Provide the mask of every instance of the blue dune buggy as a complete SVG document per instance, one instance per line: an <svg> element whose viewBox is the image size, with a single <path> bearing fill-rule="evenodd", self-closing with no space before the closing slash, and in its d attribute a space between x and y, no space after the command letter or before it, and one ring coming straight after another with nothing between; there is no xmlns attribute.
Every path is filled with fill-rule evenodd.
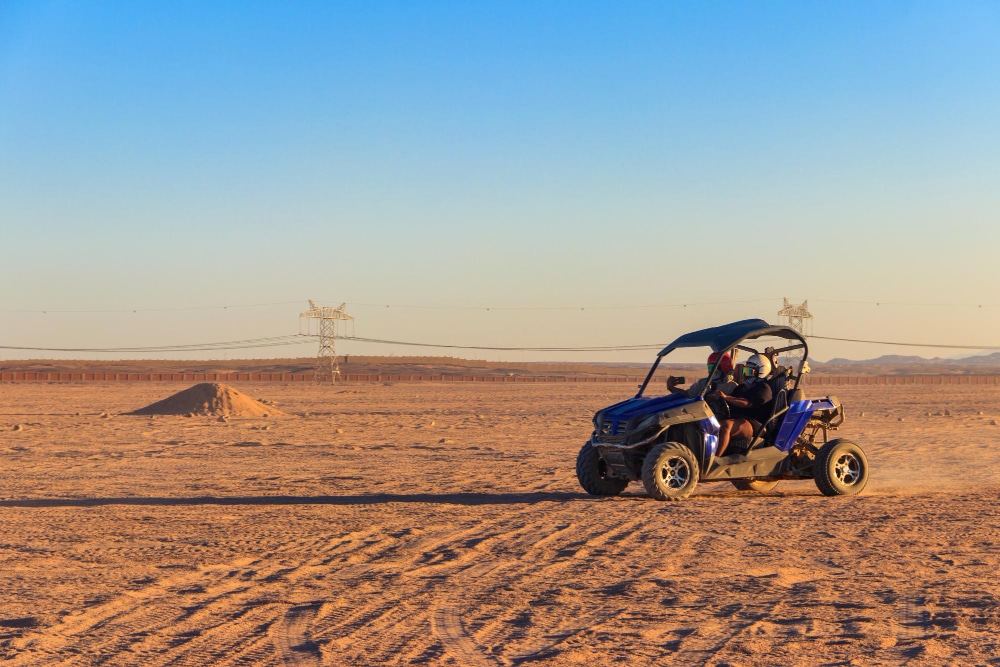
<svg viewBox="0 0 1000 667"><path fill-rule="evenodd" d="M844 422L844 408L835 396L808 399L799 385L807 368L808 347L802 335L790 327L772 325L754 318L690 333L672 342L660 352L635 397L599 410L593 418L594 432L577 456L576 471L581 486L591 495L612 496L620 494L631 481L641 481L649 495L658 500L680 500L689 496L699 482L728 481L741 490L769 491L781 480L813 479L824 496L855 495L863 490L870 474L865 453L855 442L827 437ZM767 379L772 391L769 419L757 428L750 439L731 442L724 456L716 456L721 419L728 417L728 405L706 398L710 384L723 372L720 364L713 369L701 394L691 397L681 392L652 397L644 395L666 374L660 362L675 349L707 348L714 352L728 352L735 362L741 352L764 355L773 361L773 371Z"/></svg>

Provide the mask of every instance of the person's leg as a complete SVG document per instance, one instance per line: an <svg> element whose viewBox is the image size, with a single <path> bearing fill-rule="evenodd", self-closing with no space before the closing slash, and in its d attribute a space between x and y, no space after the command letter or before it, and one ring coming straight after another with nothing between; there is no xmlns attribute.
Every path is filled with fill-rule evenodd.
<svg viewBox="0 0 1000 667"><path fill-rule="evenodd" d="M728 446L732 429L734 424L734 420L722 420L720 423L720 427L718 445L716 456L722 456Z"/></svg>
<svg viewBox="0 0 1000 667"><path fill-rule="evenodd" d="M746 419L738 418L734 420L725 420L720 423L719 446L716 456L723 456L731 439L746 439L752 437L753 433L753 424Z"/></svg>

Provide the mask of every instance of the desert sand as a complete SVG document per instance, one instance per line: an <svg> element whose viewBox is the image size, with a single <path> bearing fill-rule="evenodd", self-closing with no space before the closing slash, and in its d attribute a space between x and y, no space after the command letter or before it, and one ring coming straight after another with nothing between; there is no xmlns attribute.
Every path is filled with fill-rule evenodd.
<svg viewBox="0 0 1000 667"><path fill-rule="evenodd" d="M293 416L289 418L127 415L189 386L166 384L0 384L0 655L9 665L518 665L648 665L1000 665L1000 528L997 509L1000 473L1000 387L837 387L849 417L839 434L865 446L872 468L869 487L857 498L824 498L811 482L782 483L770 493L739 492L728 484L702 484L688 501L654 502L634 483L621 498L589 498L577 485L573 464L595 409L629 395L627 385L488 385L417 383L325 386L239 383L235 388Z"/></svg>

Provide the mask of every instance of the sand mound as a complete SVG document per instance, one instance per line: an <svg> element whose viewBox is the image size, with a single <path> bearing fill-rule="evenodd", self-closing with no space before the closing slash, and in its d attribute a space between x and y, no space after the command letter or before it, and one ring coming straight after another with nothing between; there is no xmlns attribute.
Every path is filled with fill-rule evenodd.
<svg viewBox="0 0 1000 667"><path fill-rule="evenodd" d="M131 413L137 415L185 415L228 416L255 416L286 417L291 416L273 407L266 405L224 384L216 383L201 383Z"/></svg>

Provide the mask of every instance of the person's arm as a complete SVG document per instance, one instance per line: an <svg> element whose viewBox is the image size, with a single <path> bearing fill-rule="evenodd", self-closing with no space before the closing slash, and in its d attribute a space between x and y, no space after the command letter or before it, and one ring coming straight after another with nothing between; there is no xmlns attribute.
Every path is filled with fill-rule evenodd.
<svg viewBox="0 0 1000 667"><path fill-rule="evenodd" d="M757 409L769 402L772 398L772 393L769 386L765 383L761 382L758 386L750 390L746 398L736 399L743 402L738 404L730 400L731 405L743 408L750 408Z"/></svg>
<svg viewBox="0 0 1000 667"><path fill-rule="evenodd" d="M745 398L734 397L720 392L720 397L732 406L740 408L748 408L752 407L751 402Z"/></svg>
<svg viewBox="0 0 1000 667"><path fill-rule="evenodd" d="M700 395L704 389L707 382L707 378L701 378L693 383L687 390L681 390L690 398L694 398Z"/></svg>
<svg viewBox="0 0 1000 667"><path fill-rule="evenodd" d="M747 408L751 407L751 403L748 399L740 397L731 396L720 390L719 390L713 394L715 394L729 404L729 405L740 408Z"/></svg>

